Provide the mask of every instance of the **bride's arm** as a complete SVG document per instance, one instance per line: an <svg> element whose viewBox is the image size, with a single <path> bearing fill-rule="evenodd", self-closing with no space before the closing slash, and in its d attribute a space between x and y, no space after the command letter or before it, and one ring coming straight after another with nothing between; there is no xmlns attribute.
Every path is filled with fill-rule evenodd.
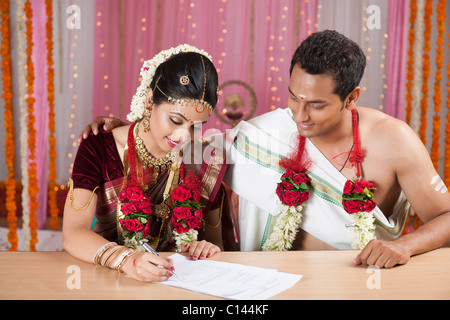
<svg viewBox="0 0 450 320"><path fill-rule="evenodd" d="M109 242L101 236L90 230L91 225L94 217L97 200L97 195L88 190L78 188L73 190L73 194L68 193L65 205L62 231L63 241L63 246L66 251L75 257L84 261L93 262L93 259L98 249ZM87 205L87 207L82 210L73 208L76 207L81 208ZM89 201L91 195L93 196L90 202ZM73 197L73 203L70 198Z"/></svg>
<svg viewBox="0 0 450 320"><path fill-rule="evenodd" d="M122 265L120 269L126 273L132 278L143 281L163 281L172 276L173 264L173 260L147 253L137 252L130 255L125 254L128 249L114 244L114 248L110 249L122 252L121 254L117 254L114 259L101 258L102 254L96 255L103 250L110 242L94 232L90 228L95 213L97 202L97 194L85 189L77 188L73 190L73 194L69 193L67 197L64 210L63 227L63 246L66 251L73 256L84 261L93 263L97 256L99 262L107 262L105 266L110 268L119 264ZM124 259L120 264L116 259Z"/></svg>

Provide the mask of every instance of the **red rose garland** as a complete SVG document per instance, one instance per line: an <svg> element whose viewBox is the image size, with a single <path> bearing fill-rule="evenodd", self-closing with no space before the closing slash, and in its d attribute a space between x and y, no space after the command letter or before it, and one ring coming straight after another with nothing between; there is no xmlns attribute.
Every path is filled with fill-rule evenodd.
<svg viewBox="0 0 450 320"><path fill-rule="evenodd" d="M344 208L347 213L356 213L362 211L370 212L376 207L376 203L373 199L373 193L375 189L373 182L368 182L364 180L347 180L346 185L345 183L342 199L343 199L342 204Z"/></svg>
<svg viewBox="0 0 450 320"><path fill-rule="evenodd" d="M310 179L305 171L298 173L292 170L287 170L285 174L282 175L281 180L277 187L276 191L277 195L282 203L287 206L291 206L296 207L307 201L309 196L309 187Z"/></svg>
<svg viewBox="0 0 450 320"><path fill-rule="evenodd" d="M296 151L288 157L280 160L280 166L287 170L280 178L281 182L277 186L276 193L281 203L278 208L277 219L274 228L266 242L264 244L262 249L267 250L284 251L290 249L295 238L300 224L303 220L302 211L309 196L309 191L310 179L307 174L306 170L310 163L304 156L306 138L298 135L298 147Z"/></svg>
<svg viewBox="0 0 450 320"><path fill-rule="evenodd" d="M375 200L373 200L375 188L374 183L361 180L348 180L344 187L344 192L342 198L342 203L344 210L352 216L352 222L349 227L351 228L353 241L352 246L355 249L363 249L369 241L375 239L375 235L374 218L371 212L376 206Z"/></svg>
<svg viewBox="0 0 450 320"><path fill-rule="evenodd" d="M198 229L202 228L203 224L203 209L199 203L201 196L201 187L202 183L194 171L188 171L186 175L184 173L184 166L181 164L180 171L182 182L173 192L171 196L173 204L172 224L174 227L174 237L178 249L185 245L197 240L198 233Z"/></svg>
<svg viewBox="0 0 450 320"><path fill-rule="evenodd" d="M373 182L367 181L361 179L361 163L364 158L364 154L360 144L358 117L356 109L352 109L352 116L353 140L355 146L349 161L356 167L356 170L358 179L354 180L347 180L344 186L342 200L342 204L345 211L351 215L352 221L350 225L352 237L352 247L359 250L363 249L369 241L375 239L375 235L374 218L372 212L376 205L375 201L373 200L374 196L375 187Z"/></svg>
<svg viewBox="0 0 450 320"><path fill-rule="evenodd" d="M178 250L185 244L190 243L197 240L198 231L203 225L203 210L199 203L201 195L201 182L194 172L189 171L184 180L172 193L172 200L174 203L171 221L174 227L174 237ZM147 191L135 186L127 186L121 192L119 196L120 205L119 222L122 229L122 234L126 240L126 245L131 246L138 246L140 240L145 239L149 236L151 221L152 210L150 193Z"/></svg>
<svg viewBox="0 0 450 320"><path fill-rule="evenodd" d="M134 239L138 244L139 241L148 237L151 225L150 216L152 213L150 194L138 187L127 187L121 191L120 196L119 194L120 207L123 217L118 219L123 230L121 235L130 240Z"/></svg>
<svg viewBox="0 0 450 320"><path fill-rule="evenodd" d="M148 238L151 226L151 216L153 213L152 208L151 197L147 185L142 188L137 186L142 179L144 172L137 167L138 163L136 152L133 132L136 123L129 128L128 143L128 161L130 170L123 188L119 196L118 213L118 220L122 229L122 234L125 240L125 246L134 247L140 247L140 240ZM185 174L184 166L181 162L180 169L181 184L173 191L171 196L173 204L171 221L175 229L173 234L178 250L184 245L197 240L198 231L203 225L203 212L202 207L199 203L201 196L201 191L202 183L194 171L189 171Z"/></svg>
<svg viewBox="0 0 450 320"><path fill-rule="evenodd" d="M281 177L281 182L277 184L276 193L281 203L278 210L276 223L269 237L263 246L263 250L275 250L280 251L290 249L294 240L303 217L301 213L309 197L310 179L306 172L311 162L306 156L305 147L306 138L298 135L298 149L287 157L280 160L280 167L285 168L286 172ZM364 158L364 152L361 147L359 134L358 113L354 108L352 114L352 125L354 149L350 153L349 161L356 170L357 180L347 180L344 187L342 198L343 209L353 217L350 225L353 241L351 246L355 249L362 249L370 240L375 239L374 217L371 213L376 206L374 199L375 184L361 179L361 163Z"/></svg>

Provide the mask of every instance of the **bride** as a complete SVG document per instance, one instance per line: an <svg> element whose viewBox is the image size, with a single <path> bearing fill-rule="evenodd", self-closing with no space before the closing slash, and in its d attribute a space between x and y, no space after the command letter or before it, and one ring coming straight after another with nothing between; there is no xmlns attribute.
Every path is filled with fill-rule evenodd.
<svg viewBox="0 0 450 320"><path fill-rule="evenodd" d="M102 131L97 135L91 135L81 143L74 164L72 176L69 182L70 190L66 200L63 223L63 247L74 257L126 273L132 278L144 281L163 281L173 276L173 261L144 251L140 243L145 242L158 251L189 251L189 257L194 260L207 258L223 249L222 232L222 180L226 167L222 154L195 139L194 127L206 122L217 102L218 76L210 56L204 51L188 45L181 45L161 52L152 59L145 62L141 70L142 81L132 100L130 114L126 117L133 124L119 127L111 131ZM200 150L203 156L201 163L194 163L192 155Z"/></svg>

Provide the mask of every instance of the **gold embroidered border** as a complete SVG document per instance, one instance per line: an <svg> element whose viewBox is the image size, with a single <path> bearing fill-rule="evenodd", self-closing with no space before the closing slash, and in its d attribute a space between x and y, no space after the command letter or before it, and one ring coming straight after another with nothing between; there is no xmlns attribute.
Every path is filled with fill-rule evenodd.
<svg viewBox="0 0 450 320"><path fill-rule="evenodd" d="M113 204L117 204L118 199L118 195L122 188L122 186L123 178L116 180L121 182L116 185L114 185L107 187L104 186L104 189L102 193L101 191L101 195L98 200L98 207L108 206Z"/></svg>
<svg viewBox="0 0 450 320"><path fill-rule="evenodd" d="M224 160L222 153L220 151L217 155L214 149L211 154L210 163L207 168L203 177L202 182L202 192L200 201L203 206L207 203L210 196L216 184L217 180L222 168Z"/></svg>

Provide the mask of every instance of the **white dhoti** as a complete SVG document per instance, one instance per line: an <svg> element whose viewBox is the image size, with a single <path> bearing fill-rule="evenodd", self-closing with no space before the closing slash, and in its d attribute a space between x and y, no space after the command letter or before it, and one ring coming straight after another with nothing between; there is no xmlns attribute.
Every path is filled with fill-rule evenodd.
<svg viewBox="0 0 450 320"><path fill-rule="evenodd" d="M233 131L228 133L227 140L231 142L227 148L228 156L234 164L229 166L224 180L239 197L239 213L240 247L242 251L253 251L260 250L270 234L276 220L277 208L280 202L275 192L277 184L284 170L278 166L278 160L292 151L290 145L296 141L297 129L291 111L287 109L279 109L255 118L247 122L243 121L239 123ZM346 179L307 138L306 143L306 149L312 164L308 171L311 181L312 189L303 212L303 221L300 226L303 230L322 241L337 249L351 249L352 241L350 228L351 216L342 208L342 192ZM376 234L377 239L384 240L392 240L397 238L401 235L409 208L409 204L402 193L395 207L392 215L388 219L377 206L372 212L375 218Z"/></svg>

